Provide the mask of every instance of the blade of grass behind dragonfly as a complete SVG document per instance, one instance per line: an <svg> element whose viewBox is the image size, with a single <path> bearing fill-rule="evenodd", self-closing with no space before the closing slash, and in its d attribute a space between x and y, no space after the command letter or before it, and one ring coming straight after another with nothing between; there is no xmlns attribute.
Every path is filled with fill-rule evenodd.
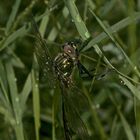
<svg viewBox="0 0 140 140"><path fill-rule="evenodd" d="M33 68L32 66L31 76L32 78L31 77L32 81L32 85L33 101L33 110L34 114L35 128L36 140L39 140L39 136L40 122L40 104L39 89L39 85L38 81L39 77L39 72L37 66L37 62L34 54Z"/></svg>
<svg viewBox="0 0 140 140"><path fill-rule="evenodd" d="M114 7L117 2L117 0L111 0L113 1L109 1L104 4L99 10L99 16L100 14L103 18L104 17L108 14L110 13L108 12L112 12L111 11Z"/></svg>
<svg viewBox="0 0 140 140"><path fill-rule="evenodd" d="M14 41L19 37L24 36L26 33L27 35L28 30L29 32L30 27L30 23L28 23L26 27L26 25L24 25L20 28L11 34L7 37L5 38L1 41L0 42L0 52L2 50ZM37 21L41 20L42 18L43 17L53 11L58 8L58 5L56 5L49 10L45 12L41 15L38 17L37 16Z"/></svg>
<svg viewBox="0 0 140 140"><path fill-rule="evenodd" d="M20 101L21 109L22 113L23 113L25 108L26 102L28 98L30 93L31 93L32 88L31 79L31 74L30 72L26 80L23 88L20 94L21 103Z"/></svg>
<svg viewBox="0 0 140 140"><path fill-rule="evenodd" d="M22 36L23 36L28 32L29 28L27 28L24 24L24 26L14 32L7 37L3 39L0 43L0 51L1 51L11 43L13 42L18 38Z"/></svg>
<svg viewBox="0 0 140 140"><path fill-rule="evenodd" d="M88 40L86 39L90 38L90 34L83 21L75 4L74 0L64 0L65 4L67 7L69 11L71 16L72 16L72 20L74 21L74 25L75 24L78 31L83 40Z"/></svg>
<svg viewBox="0 0 140 140"><path fill-rule="evenodd" d="M0 103L3 107L8 108L6 109L10 111L8 112L12 112L11 109L9 99L7 95L9 94L7 93L2 80L0 76Z"/></svg>
<svg viewBox="0 0 140 140"><path fill-rule="evenodd" d="M23 125L22 120L22 116L20 106L20 102L18 93L16 79L13 67L11 63L10 62L6 62L6 70L8 82L9 87L10 91L10 95L12 103L13 110L15 118L15 123L13 127L14 128L17 140L24 140Z"/></svg>
<svg viewBox="0 0 140 140"><path fill-rule="evenodd" d="M123 50L120 45L115 39L111 33L110 35L110 33L103 23L99 18L100 17L97 17L95 13L90 9L89 8L90 11L96 19L105 32L110 38L114 44L118 47L123 54L130 65L135 73L140 77L140 73L138 69L137 68L129 58L125 52Z"/></svg>
<svg viewBox="0 0 140 140"><path fill-rule="evenodd" d="M140 100L140 98L139 89L135 86L129 81L124 77L123 76L119 76L120 78L124 83L124 85L126 85L130 90L135 97L139 100Z"/></svg>
<svg viewBox="0 0 140 140"><path fill-rule="evenodd" d="M140 93L139 95L140 91L140 86L135 87L137 86L135 86L129 81L123 77L120 76L120 77L124 83L130 90L134 96L134 110L135 112L136 126L137 131L136 135L136 139L139 140L140 140L140 132L139 134L140 130Z"/></svg>
<svg viewBox="0 0 140 140"><path fill-rule="evenodd" d="M136 125L136 140L140 140L140 100L138 100L135 96L134 99L134 109L135 113ZM139 89L139 91L140 91L140 90ZM139 93L138 92L138 94L139 94Z"/></svg>
<svg viewBox="0 0 140 140"><path fill-rule="evenodd" d="M14 54L13 53L14 57L13 55L14 59L12 59L12 62L13 66L23 69L25 66L23 62L18 58L20 57L18 57Z"/></svg>
<svg viewBox="0 0 140 140"><path fill-rule="evenodd" d="M82 87L86 97L87 97L90 107L91 113L92 113L93 121L91 122L93 126L96 126L96 130L95 128L96 131L99 135L101 140L103 139L104 140L108 140L108 138L104 130L104 128L101 122L97 112L95 108L93 108L93 103L94 105L93 101L94 103L93 99L92 101L89 94L85 87L84 86Z"/></svg>
<svg viewBox="0 0 140 140"><path fill-rule="evenodd" d="M135 140L135 138L132 130L129 124L125 118L119 107L119 106L116 102L113 95L112 94L108 94L112 102L115 106L117 110L117 112L120 118L125 132L128 140Z"/></svg>
<svg viewBox="0 0 140 140"><path fill-rule="evenodd" d="M54 41L58 35L59 33L59 30L61 30L62 27L62 28L66 20L67 20L69 14L68 10L66 9L66 7L63 8L62 10L62 13L63 13L63 17L59 19L59 22L58 21L56 21L58 23L56 24L57 25L57 28L56 27L54 27L51 30L49 34L47 40ZM64 17L65 19L63 19ZM58 30L58 29L60 29Z"/></svg>
<svg viewBox="0 0 140 140"><path fill-rule="evenodd" d="M118 138L116 137L120 135L116 133L119 131L117 131L118 127L117 120L118 118L116 114L113 119L113 122L111 128L110 140L117 140Z"/></svg>
<svg viewBox="0 0 140 140"><path fill-rule="evenodd" d="M129 46L128 44L129 52L132 54L135 52L137 45L136 29L136 23L134 21L134 14L133 14L135 11L135 2L133 0L129 0L128 3L128 14L130 17L132 21L132 24L128 26L128 35L129 41L128 42Z"/></svg>
<svg viewBox="0 0 140 140"><path fill-rule="evenodd" d="M133 23L133 20L132 22L131 17L127 17L121 20L117 23L108 28L107 29L110 34L116 33L118 31L124 28ZM109 36L104 32L101 33L94 38L90 41L89 42L87 45L87 46L84 47L82 51L86 51L92 47L94 45L98 43L107 38L109 38ZM135 12L134 15L134 20L137 21L140 19L140 12Z"/></svg>
<svg viewBox="0 0 140 140"><path fill-rule="evenodd" d="M44 16L41 21L39 29L40 32L42 37L45 35L46 28L49 21L49 14L48 14ZM46 11L47 11L47 10L46 9Z"/></svg>
<svg viewBox="0 0 140 140"><path fill-rule="evenodd" d="M4 120L8 121L11 125L13 125L12 122L14 122L13 114L11 106L8 95L7 88L8 86L6 80L7 82L6 76L5 78L6 74L4 70L4 67L0 59L0 75L1 73L0 82L0 113L3 114L6 119Z"/></svg>
<svg viewBox="0 0 140 140"><path fill-rule="evenodd" d="M10 30L11 28L13 23L14 23L18 10L20 6L21 0L16 0L14 5L13 5L11 13L8 21L6 27L6 35Z"/></svg>
<svg viewBox="0 0 140 140"><path fill-rule="evenodd" d="M111 68L113 69L111 70L113 70L120 75L128 79L137 84L140 84L139 82L138 82L132 78L126 75L121 72L116 68L112 65L105 55L103 54L98 45L94 45L94 48L96 52L97 52L99 56L103 56L103 58L107 65Z"/></svg>
<svg viewBox="0 0 140 140"><path fill-rule="evenodd" d="M8 96L8 86L6 77L6 73L3 65L1 59L0 61L0 77L1 75L0 79L1 87L3 91L5 98L5 99L8 105L9 104L10 106L10 102Z"/></svg>
<svg viewBox="0 0 140 140"><path fill-rule="evenodd" d="M23 62L21 60L16 54L14 51L15 47L16 49L15 43L13 43L8 47L7 48L6 53L7 51L6 55L8 56L12 56L11 62L13 66L20 68L24 68L25 66Z"/></svg>

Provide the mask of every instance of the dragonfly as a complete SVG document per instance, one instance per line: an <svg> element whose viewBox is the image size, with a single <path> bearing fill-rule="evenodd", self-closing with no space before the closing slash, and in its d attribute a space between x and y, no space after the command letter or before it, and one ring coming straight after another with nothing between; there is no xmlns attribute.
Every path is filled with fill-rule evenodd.
<svg viewBox="0 0 140 140"><path fill-rule="evenodd" d="M72 140L73 135L76 135L79 140L90 140L90 136L89 135L86 127L83 121L80 116L80 112L84 110L83 109L89 105L87 97L84 94L76 85L73 80L72 75L73 69L77 66L80 74L86 73L89 78L94 77L88 71L81 63L79 59L79 53L77 49L77 44L79 44L72 41L66 42L62 47L63 51L59 53L53 58L47 46L47 44L45 40L41 35L38 28L37 23L36 23L34 18L32 16L32 21L31 21L35 36L36 39L35 44L35 52L40 68L43 72L43 74L47 80L48 82L49 87L54 88L57 80L61 89L62 99L62 112L63 124L64 130L65 140Z"/></svg>

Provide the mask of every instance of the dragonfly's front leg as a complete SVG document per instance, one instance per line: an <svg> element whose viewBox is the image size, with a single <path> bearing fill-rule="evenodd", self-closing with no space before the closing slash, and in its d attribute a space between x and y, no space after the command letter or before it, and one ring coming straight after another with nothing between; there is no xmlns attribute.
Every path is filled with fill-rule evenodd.
<svg viewBox="0 0 140 140"><path fill-rule="evenodd" d="M82 78L92 79L94 75L91 74L89 71L81 64L80 61L78 61L77 66L78 66L79 73ZM85 74L86 74L86 75ZM85 76L84 76L85 75Z"/></svg>

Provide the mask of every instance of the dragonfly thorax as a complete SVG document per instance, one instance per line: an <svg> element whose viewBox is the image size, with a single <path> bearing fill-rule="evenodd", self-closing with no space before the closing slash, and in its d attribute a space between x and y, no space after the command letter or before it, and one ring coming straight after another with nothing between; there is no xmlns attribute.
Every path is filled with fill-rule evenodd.
<svg viewBox="0 0 140 140"><path fill-rule="evenodd" d="M72 73L74 66L74 61L68 54L64 53L61 53L57 55L54 60L54 66L56 75L60 78L62 77L65 78L70 77Z"/></svg>

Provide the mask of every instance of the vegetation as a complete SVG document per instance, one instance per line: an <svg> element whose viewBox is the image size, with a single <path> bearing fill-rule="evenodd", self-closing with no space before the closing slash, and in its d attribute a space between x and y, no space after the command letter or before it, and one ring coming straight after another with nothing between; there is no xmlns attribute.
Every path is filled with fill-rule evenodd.
<svg viewBox="0 0 140 140"><path fill-rule="evenodd" d="M34 54L35 38L31 24L31 15L33 15L39 27L40 33L44 38L53 56L55 56L62 50L61 47L67 41L75 39L81 39L85 45L80 52L80 59L83 65L94 75L93 79L82 79L78 73L77 67L73 73L73 78L79 89L83 91L89 102L89 108L80 114L86 126L92 140L140 140L140 56L140 0L94 0L46 0L42 1L32 0L12 0L10 1L0 1L0 139L5 140L64 140L64 131L62 118L61 99L61 91L58 85L55 89L51 89L47 86L49 81L43 80L42 71L39 75L39 68ZM78 49L82 47L80 45Z"/></svg>

